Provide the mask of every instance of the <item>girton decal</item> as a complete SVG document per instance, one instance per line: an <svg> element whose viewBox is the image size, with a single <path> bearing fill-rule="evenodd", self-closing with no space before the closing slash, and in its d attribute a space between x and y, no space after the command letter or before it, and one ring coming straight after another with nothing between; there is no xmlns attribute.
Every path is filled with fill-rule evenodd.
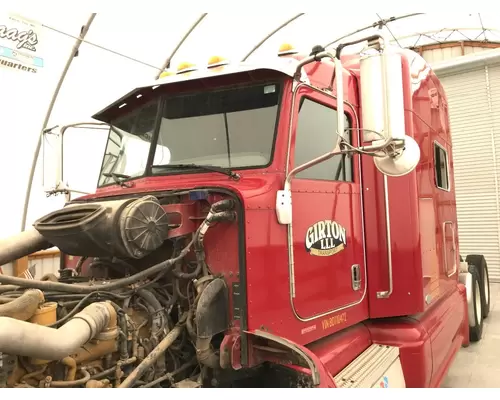
<svg viewBox="0 0 500 400"><path fill-rule="evenodd" d="M307 230L305 242L306 251L315 256L331 256L338 253L347 247L346 234L346 229L341 225L335 221L327 220L316 222Z"/></svg>

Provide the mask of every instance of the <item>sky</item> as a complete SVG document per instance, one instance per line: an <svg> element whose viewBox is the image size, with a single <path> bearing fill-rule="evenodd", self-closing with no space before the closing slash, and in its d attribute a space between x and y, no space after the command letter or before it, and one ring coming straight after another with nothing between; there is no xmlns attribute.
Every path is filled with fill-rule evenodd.
<svg viewBox="0 0 500 400"><path fill-rule="evenodd" d="M137 86L150 82L183 35L200 16L200 12L171 12L169 2L162 2L151 12L126 11L97 13L87 36L71 66L59 95L48 126L61 125L77 122L90 122L93 114ZM0 147L0 167L4 196L0 210L0 238L20 231L25 192L35 146L50 99L67 58L81 27L89 17L89 12L67 10L63 12L55 12L51 9L19 8L0 6L0 46L3 25L9 24L9 16L15 14L37 22L38 42L36 52L43 60L43 65L36 74L0 66L0 118L3 141ZM210 56L220 55L236 63L270 31L294 16L297 12L249 12L245 10L237 14L208 13L180 49L172 61L173 67L184 61L205 65ZM429 31L444 30L438 36L442 41L451 34L450 38L484 39L481 27L494 30L486 32L487 39L500 41L500 21L492 12L453 14L446 13L423 15L392 22L388 26L401 45L422 44L436 41ZM375 12L360 15L354 11L335 14L335 23L326 22L328 15L305 13L269 40L252 56L252 60L274 57L280 45L285 42L293 43L297 48L307 51L317 44L326 44L357 29L370 25L379 19ZM72 129L67 131L65 155L67 178L73 188L88 191L94 191L105 137L104 132L79 129ZM46 142L40 157L33 186L28 216L28 227L34 220L64 205L63 196L47 198L43 190L43 175L48 185L54 181L54 161L57 149L53 143ZM382 18L406 14L405 12L393 14L380 12ZM449 31L455 28L461 28L456 32Z"/></svg>

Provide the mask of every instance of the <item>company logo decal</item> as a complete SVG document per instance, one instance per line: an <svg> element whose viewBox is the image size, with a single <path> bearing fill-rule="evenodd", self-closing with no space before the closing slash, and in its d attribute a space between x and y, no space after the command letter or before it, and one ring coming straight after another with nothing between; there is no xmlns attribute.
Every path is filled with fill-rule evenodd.
<svg viewBox="0 0 500 400"><path fill-rule="evenodd" d="M17 49L25 49L36 53L36 46L38 43L38 38L36 33L32 29L24 30L20 30L15 27L9 27L5 25L0 25L0 38L8 40L12 42Z"/></svg>
<svg viewBox="0 0 500 400"><path fill-rule="evenodd" d="M0 15L0 67L3 67L27 72L36 73L44 66L44 60L41 56L40 51L40 39L42 31L42 25L39 23L14 14Z"/></svg>
<svg viewBox="0 0 500 400"><path fill-rule="evenodd" d="M382 388L388 388L389 386L389 382L387 377L385 376L384 376L382 381L379 384L381 389Z"/></svg>
<svg viewBox="0 0 500 400"><path fill-rule="evenodd" d="M336 254L345 249L347 245L346 238L346 229L337 222L329 220L324 220L316 223L307 230L305 242L306 251L315 256L330 256Z"/></svg>

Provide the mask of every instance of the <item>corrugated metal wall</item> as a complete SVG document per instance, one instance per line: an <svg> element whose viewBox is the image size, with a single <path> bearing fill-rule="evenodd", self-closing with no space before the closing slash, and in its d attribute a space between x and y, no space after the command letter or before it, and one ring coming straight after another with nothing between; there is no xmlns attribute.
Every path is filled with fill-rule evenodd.
<svg viewBox="0 0 500 400"><path fill-rule="evenodd" d="M500 281L500 117L500 65L483 67L440 77L447 93L452 133L454 160L460 251L462 255L474 253L484 254L489 265L490 279L494 281Z"/></svg>

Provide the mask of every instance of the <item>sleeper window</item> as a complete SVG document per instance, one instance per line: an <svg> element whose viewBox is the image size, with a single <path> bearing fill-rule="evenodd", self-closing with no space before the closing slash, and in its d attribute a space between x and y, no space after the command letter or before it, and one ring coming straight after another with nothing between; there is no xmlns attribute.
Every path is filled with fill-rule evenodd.
<svg viewBox="0 0 500 400"><path fill-rule="evenodd" d="M448 156L446 150L438 144L434 142L435 176L436 186L443 190L449 190L448 160Z"/></svg>

